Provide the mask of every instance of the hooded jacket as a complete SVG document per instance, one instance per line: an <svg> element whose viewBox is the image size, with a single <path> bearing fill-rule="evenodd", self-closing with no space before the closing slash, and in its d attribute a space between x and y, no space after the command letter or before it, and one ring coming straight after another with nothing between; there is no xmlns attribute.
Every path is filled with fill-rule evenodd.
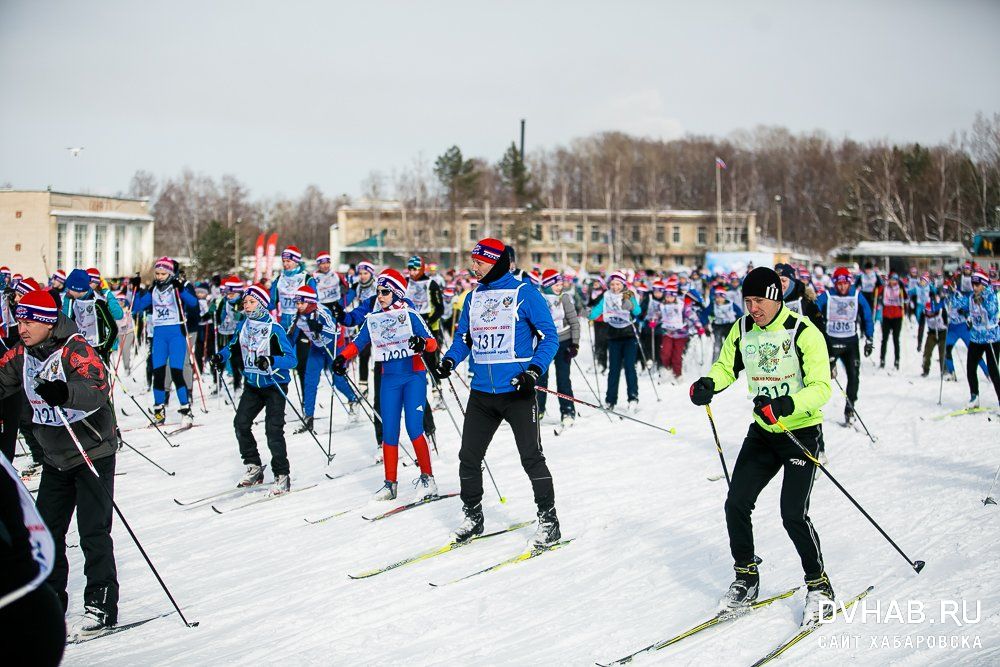
<svg viewBox="0 0 1000 667"><path fill-rule="evenodd" d="M79 335L75 324L61 312L49 338L29 349L21 342L0 358L0 398L23 391L25 358L26 353L39 361L44 361L61 349L60 363L65 374L69 397L61 408L94 413L71 423L71 428L90 458L94 460L114 455L117 447L116 423L113 409L110 402L110 387L106 369L96 350ZM64 424L50 425L31 421L32 430L43 450L45 461L61 470L68 470L85 463Z"/></svg>

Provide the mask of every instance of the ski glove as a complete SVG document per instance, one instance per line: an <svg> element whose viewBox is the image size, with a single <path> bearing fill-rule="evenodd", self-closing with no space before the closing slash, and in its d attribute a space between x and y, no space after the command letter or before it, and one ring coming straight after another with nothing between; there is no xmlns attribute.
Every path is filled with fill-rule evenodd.
<svg viewBox="0 0 1000 667"><path fill-rule="evenodd" d="M528 369L522 372L512 379L511 383L515 388L516 392L523 397L530 397L534 395L537 382L541 374L541 369L532 363Z"/></svg>
<svg viewBox="0 0 1000 667"><path fill-rule="evenodd" d="M318 319L307 319L306 322L308 327L311 332L317 335L321 333L323 329L323 323Z"/></svg>
<svg viewBox="0 0 1000 667"><path fill-rule="evenodd" d="M872 354L873 350L873 343L871 339L867 339L865 343L864 350L864 357L868 357Z"/></svg>
<svg viewBox="0 0 1000 667"><path fill-rule="evenodd" d="M567 360L572 360L578 355L579 351L579 345L575 343L571 343L567 348L566 352L566 356Z"/></svg>
<svg viewBox="0 0 1000 667"><path fill-rule="evenodd" d="M336 322L343 324L344 316L344 311L342 306L338 302L333 302L329 307L332 314Z"/></svg>
<svg viewBox="0 0 1000 667"><path fill-rule="evenodd" d="M447 379L451 374L454 368L454 363L452 359L446 357L441 363L431 368L432 374L439 380Z"/></svg>
<svg viewBox="0 0 1000 667"><path fill-rule="evenodd" d="M258 356L255 362L255 365L259 370L264 372L268 372L271 365L270 357L266 356Z"/></svg>
<svg viewBox="0 0 1000 667"><path fill-rule="evenodd" d="M462 339L466 346L471 349L473 346L473 341L470 333L468 331L463 334Z"/></svg>
<svg viewBox="0 0 1000 667"><path fill-rule="evenodd" d="M341 355L337 355L337 357L333 361L332 369L334 373L339 376L347 376L347 366L348 362L345 357Z"/></svg>
<svg viewBox="0 0 1000 667"><path fill-rule="evenodd" d="M40 381L35 387L36 393L50 406L54 407L64 405L68 399L69 395L67 383L64 380Z"/></svg>
<svg viewBox="0 0 1000 667"><path fill-rule="evenodd" d="M221 355L216 353L209 358L209 362L214 369L219 372L223 371L225 363Z"/></svg>
<svg viewBox="0 0 1000 667"><path fill-rule="evenodd" d="M795 411L793 399L789 396L782 396L773 399L768 396L759 395L754 398L754 413L759 416L767 424L774 425L782 417L790 415Z"/></svg>
<svg viewBox="0 0 1000 667"><path fill-rule="evenodd" d="M408 338L408 345L410 349L416 354L422 354L426 346L426 340L419 336L415 335Z"/></svg>
<svg viewBox="0 0 1000 667"><path fill-rule="evenodd" d="M715 390L715 385L714 380L710 377L701 377L690 386L689 394L691 402L695 405L701 406L708 405L714 396Z"/></svg>

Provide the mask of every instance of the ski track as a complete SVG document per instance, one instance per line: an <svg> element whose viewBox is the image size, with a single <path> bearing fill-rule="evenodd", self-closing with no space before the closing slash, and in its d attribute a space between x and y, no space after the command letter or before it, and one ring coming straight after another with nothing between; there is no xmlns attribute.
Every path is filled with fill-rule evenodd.
<svg viewBox="0 0 1000 667"><path fill-rule="evenodd" d="M733 576L724 519L725 481L708 482L720 467L706 415L687 400L687 385L699 375L695 360L686 359L684 382L659 384L660 404L653 399L648 373L639 375L640 418L678 428L675 437L581 407L576 425L555 438L551 430L559 404L550 398L542 438L554 478L563 536L576 540L563 550L440 589L430 588L516 555L534 530L530 527L368 579L352 582L347 575L442 545L461 518L459 498L448 499L370 524L356 512L313 526L302 521L361 504L381 485L380 467L331 481L322 474L350 471L370 461L374 443L370 427L334 432L335 459L329 468L309 435L290 435L296 418L289 410L286 429L294 488L318 482L319 487L282 499L217 516L208 505L235 506L253 496L217 499L194 507L178 507L171 499L189 500L231 487L242 471L232 427L232 408L209 399L210 415L195 415L203 427L175 436L173 450L152 430L130 431L128 441L178 476L168 477L126 449L119 456L116 498L188 618L201 626L187 629L175 615L83 645L67 647L65 665L209 664L266 663L372 665L403 661L420 665L585 665L612 660L706 620ZM874 583L871 601L924 601L930 619L943 598L981 602L981 621L970 626L844 622L819 630L779 659L781 664L995 665L1000 659L1000 554L996 548L1000 507L981 505L1000 459L999 418L976 415L933 421L930 417L965 406L964 349L956 349L960 382L945 383L943 406L937 406L938 377L921 378L913 323L904 325L903 370L890 376L864 359L858 410L879 441L872 446L864 432L839 427L845 401L835 383L824 426L831 471L910 556L928 563L918 576L819 471L809 511L822 543L827 569L839 597L847 598ZM750 665L797 628L804 593L635 661L636 665ZM801 583L801 568L778 514L780 473L759 498L755 518L756 551L762 556L762 597ZM508 502L502 506L485 475L487 531L535 517L530 486L519 465L510 430L502 425L486 458ZM172 608L118 521L114 533L121 588L120 621L128 623ZM749 423L750 405L742 378L712 404L730 470ZM433 459L440 491L457 490L458 437L446 413L435 412L441 456ZM979 637L980 650L870 648L871 638L910 639L929 635ZM82 552L69 550L71 617L82 611ZM412 499L415 468L399 468L400 504ZM845 634L859 635L858 645L845 649L821 648L820 640ZM585 332L580 363L594 382L589 341ZM586 400L593 400L574 365L574 388ZM265 464L269 459L261 426L254 428ZM142 417L120 417L122 428L143 425ZM343 426L347 416L335 405L334 426ZM993 405L988 382L982 386L984 405ZM450 392L444 393L450 409L461 418ZM320 402L330 401L328 387L320 387ZM368 503L362 511L395 507ZM454 382L464 402L469 391Z"/></svg>

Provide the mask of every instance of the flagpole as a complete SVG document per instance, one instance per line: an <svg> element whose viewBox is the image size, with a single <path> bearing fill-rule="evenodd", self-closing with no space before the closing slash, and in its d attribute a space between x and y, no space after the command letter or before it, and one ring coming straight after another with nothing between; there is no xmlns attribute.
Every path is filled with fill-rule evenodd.
<svg viewBox="0 0 1000 667"><path fill-rule="evenodd" d="M720 250L719 243L721 236L722 215L721 202L721 166L718 158L716 158L715 166L716 178L716 235L715 239L716 243L716 250Z"/></svg>

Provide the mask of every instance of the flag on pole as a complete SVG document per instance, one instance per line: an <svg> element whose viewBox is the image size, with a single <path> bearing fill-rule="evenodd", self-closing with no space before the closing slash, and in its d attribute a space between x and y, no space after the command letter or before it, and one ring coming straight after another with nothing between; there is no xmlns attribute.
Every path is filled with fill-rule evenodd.
<svg viewBox="0 0 1000 667"><path fill-rule="evenodd" d="M276 253L276 249L278 238L278 233L272 233L267 240L265 262L265 276L267 280L271 279L273 271L273 264Z"/></svg>
<svg viewBox="0 0 1000 667"><path fill-rule="evenodd" d="M717 157L716 156L715 161L717 168L720 168L724 170L728 168L726 164L721 158Z"/></svg>
<svg viewBox="0 0 1000 667"><path fill-rule="evenodd" d="M265 248L265 236L262 232L258 237L256 241L255 252L255 267L253 277L253 283L259 283L263 270L263 264Z"/></svg>

